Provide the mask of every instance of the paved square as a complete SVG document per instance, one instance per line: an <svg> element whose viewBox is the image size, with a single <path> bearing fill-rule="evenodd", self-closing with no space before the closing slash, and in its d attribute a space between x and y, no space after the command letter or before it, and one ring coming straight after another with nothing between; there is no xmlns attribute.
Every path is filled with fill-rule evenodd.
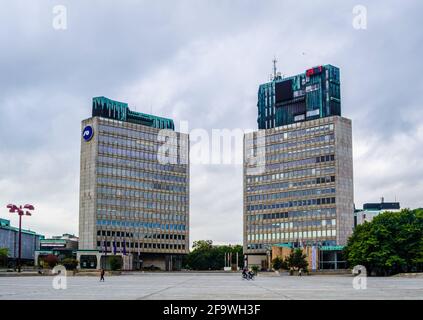
<svg viewBox="0 0 423 320"><path fill-rule="evenodd" d="M423 278L419 277L413 278L391 277L387 278L367 278L367 290L355 290L352 285L353 276L305 276L301 277L284 275L278 276L272 274L260 275L252 281L242 280L240 274L208 273L140 273L106 277L106 281L100 283L98 278L94 276L81 276L67 277L67 290L57 290L52 287L53 276L0 277L0 299L102 299L205 299L209 300L218 299L228 300L233 299L379 299L423 299Z"/></svg>

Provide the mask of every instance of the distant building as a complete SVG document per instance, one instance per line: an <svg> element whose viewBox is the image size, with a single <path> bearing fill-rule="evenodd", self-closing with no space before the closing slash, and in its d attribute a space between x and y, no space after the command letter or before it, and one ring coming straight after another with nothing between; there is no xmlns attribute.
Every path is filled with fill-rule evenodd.
<svg viewBox="0 0 423 320"><path fill-rule="evenodd" d="M38 265L40 264L40 260L50 254L56 255L59 259L59 261L65 258L76 258L76 254L78 249L78 243L79 239L75 236L70 234L64 234L61 236L54 236L48 239L44 239L40 240L40 244L39 249L35 251L35 264Z"/></svg>
<svg viewBox="0 0 423 320"><path fill-rule="evenodd" d="M8 248L8 256L9 264L14 264L18 257L19 232L19 228L10 226L10 220L2 219L0 217L0 248ZM45 237L33 231L22 229L22 236L21 260L24 265L25 263L32 264L34 261L35 255L35 251L39 248L40 242Z"/></svg>
<svg viewBox="0 0 423 320"><path fill-rule="evenodd" d="M380 203L366 203L363 205L363 209L356 209L354 213L354 227L365 222L371 222L375 216L379 215L379 214L387 211L396 212L400 211L400 202L384 202L383 196Z"/></svg>

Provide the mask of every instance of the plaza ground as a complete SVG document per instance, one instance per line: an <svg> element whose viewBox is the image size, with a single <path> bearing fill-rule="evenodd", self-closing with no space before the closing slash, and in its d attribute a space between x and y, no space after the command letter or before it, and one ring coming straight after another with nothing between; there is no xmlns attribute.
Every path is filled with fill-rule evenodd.
<svg viewBox="0 0 423 320"><path fill-rule="evenodd" d="M398 299L423 299L423 277L377 277L367 278L367 290L354 290L352 283L354 277L346 275L316 275L299 277L295 276L268 274L261 274L252 281L242 280L240 273L137 273L106 277L106 281L100 283L96 276L77 276L67 277L67 290L57 290L52 287L53 276L36 276L0 277L0 300L13 299L23 300L28 299L134 299L202 299L210 300L219 299L250 299L254 300L269 299L295 300L300 299L373 299L381 300Z"/></svg>

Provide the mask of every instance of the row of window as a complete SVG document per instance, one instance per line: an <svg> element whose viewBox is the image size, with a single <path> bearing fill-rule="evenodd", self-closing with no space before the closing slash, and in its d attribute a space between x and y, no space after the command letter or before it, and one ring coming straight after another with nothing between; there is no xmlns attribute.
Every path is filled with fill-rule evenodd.
<svg viewBox="0 0 423 320"><path fill-rule="evenodd" d="M316 188L314 189L299 190L268 194L261 194L249 196L247 196L247 202L262 201L272 200L279 199L297 197L304 197L314 195L326 194L335 193L335 188L326 188L322 189L320 188Z"/></svg>
<svg viewBox="0 0 423 320"><path fill-rule="evenodd" d="M132 248L157 249L180 250L185 250L185 244L153 243L144 243L132 242L130 243L126 242L126 247L128 248ZM125 243L123 242L115 242L106 241L108 242L102 241L97 241L97 246L99 250L105 249L107 251L111 251L111 247L112 248L115 246L117 248L125 247Z"/></svg>
<svg viewBox="0 0 423 320"><path fill-rule="evenodd" d="M97 177L97 184L106 184L126 188L134 188L150 190L159 190L175 192L183 193L187 192L188 186L172 185L161 183L155 183L129 179L123 179L108 177Z"/></svg>
<svg viewBox="0 0 423 320"><path fill-rule="evenodd" d="M265 157L267 163L279 161L278 162L294 159L300 159L308 157L315 156L322 154L333 154L335 149L333 145L325 146L308 147L304 149L295 150L291 150L281 153L267 154Z"/></svg>
<svg viewBox="0 0 423 320"><path fill-rule="evenodd" d="M276 233L258 234L252 234L247 236L247 240L250 241L273 240L289 240L310 239L314 239L324 237L336 237L336 229L325 229L323 230L304 231L292 232L280 232Z"/></svg>
<svg viewBox="0 0 423 320"><path fill-rule="evenodd" d="M296 141L290 141L273 144L269 145L265 143L265 136L261 137L257 137L257 141L253 144L246 144L248 150L255 150L256 154L264 153L268 153L278 151L289 148L293 148L304 149L305 146L322 142L329 142L334 140L334 134L327 134L325 135L316 136L302 140Z"/></svg>
<svg viewBox="0 0 423 320"><path fill-rule="evenodd" d="M136 159L142 159L152 161L157 161L162 164L188 164L188 157L184 155L176 156L178 155L168 154L162 156L158 153L154 153L143 151L139 151L117 147L108 146L100 143L98 148L100 153Z"/></svg>
<svg viewBox="0 0 423 320"><path fill-rule="evenodd" d="M99 186L97 189L97 193L106 196L113 196L133 198L137 198L155 200L162 201L187 202L189 197L181 195L156 192L146 192L138 190L130 189L122 189L109 187L105 187Z"/></svg>
<svg viewBox="0 0 423 320"><path fill-rule="evenodd" d="M271 209L275 209L293 207L309 206L314 205L319 205L334 204L335 202L335 197L330 197L332 198L319 198L315 199L299 200L290 201L274 204L266 204L248 205L247 207L247 211L266 210Z"/></svg>
<svg viewBox="0 0 423 320"><path fill-rule="evenodd" d="M298 241L298 239L293 239L293 241L288 242L284 242L291 245L295 248L310 246L335 246L336 244L336 240L325 240L321 239L317 240L304 240ZM274 243L261 243L259 244L247 244L247 248L248 250L261 249L261 250L266 249L270 249L273 244L274 246Z"/></svg>
<svg viewBox="0 0 423 320"><path fill-rule="evenodd" d="M139 159L135 160L129 160L124 158L110 157L100 155L98 158L98 163L103 164L117 165L130 167L132 168L153 171L164 171L169 172L188 173L188 165L180 165L162 164L151 162L143 161Z"/></svg>
<svg viewBox="0 0 423 320"><path fill-rule="evenodd" d="M144 212L138 211L120 210L123 208L120 208L117 210L107 207L98 206L97 211L97 215L103 215L106 217L123 217L137 219L145 219L143 220L152 219L158 220L177 221L186 221L186 214L162 213Z"/></svg>
<svg viewBox="0 0 423 320"><path fill-rule="evenodd" d="M173 231L185 231L187 227L183 224L167 224L159 223L145 222L135 221L113 220L109 220L111 219L106 220L98 219L97 222L97 226L108 226L125 227L140 228L153 229L157 229Z"/></svg>
<svg viewBox="0 0 423 320"><path fill-rule="evenodd" d="M319 163L330 161L334 161L336 157L332 154L333 155L328 155L322 156L303 159L290 161L288 162L270 164L266 164L266 170L285 170L290 169L296 167L302 166Z"/></svg>
<svg viewBox="0 0 423 320"><path fill-rule="evenodd" d="M297 178L311 176L318 176L330 174L335 174L335 167L331 166L332 167L318 168L310 168L306 169L294 170L282 173L265 174L265 175L247 177L247 183L259 183L277 180L292 178Z"/></svg>
<svg viewBox="0 0 423 320"><path fill-rule="evenodd" d="M173 211L178 212L184 212L188 211L188 206L178 205L171 204L167 203L144 201L138 201L106 197L108 198L97 198L97 205L112 206L119 207L144 209Z"/></svg>
<svg viewBox="0 0 423 320"><path fill-rule="evenodd" d="M265 149L266 153L278 151L289 148L298 148L302 149L307 145L314 144L322 142L326 142L327 143L334 140L334 134L326 134L328 135L323 135L314 137L300 141L292 141L279 143L271 145L266 145ZM260 152L262 148L258 148L258 153Z"/></svg>
<svg viewBox="0 0 423 320"><path fill-rule="evenodd" d="M335 181L335 176L328 176L322 177L315 178L299 181L295 181L275 183L270 184L256 185L250 185L246 186L246 191L251 192L267 190L281 190L289 188L310 186L318 184L330 183Z"/></svg>
<svg viewBox="0 0 423 320"><path fill-rule="evenodd" d="M125 128L121 126L116 127L100 124L99 127L99 131L102 132L110 133L120 135L131 138L151 141L152 142L157 142L158 130L157 132L153 132L141 131L139 129L144 127L141 127L137 126L137 129ZM180 134L179 133L175 132L178 136L179 138Z"/></svg>
<svg viewBox="0 0 423 320"><path fill-rule="evenodd" d="M185 240L185 235L183 234L165 234L159 233L161 234L153 233L146 233L140 238L149 239L156 239L177 240ZM106 237L106 236L115 237L129 237L134 238L134 233L124 232L125 231L98 230L97 232L97 236L101 236Z"/></svg>
<svg viewBox="0 0 423 320"><path fill-rule="evenodd" d="M281 229L303 228L301 229L307 228L323 226L336 226L336 219L314 219L316 220L297 221L299 220L288 222L276 222L268 224L250 225L247 226L247 233L256 233L262 231L274 230Z"/></svg>
<svg viewBox="0 0 423 320"><path fill-rule="evenodd" d="M324 208L320 209L304 210L284 212L275 213L257 214L247 215L247 221L256 221L272 219L293 218L315 218L325 216L332 216L336 215L336 208Z"/></svg>
<svg viewBox="0 0 423 320"><path fill-rule="evenodd" d="M305 137L306 136L320 134L333 131L334 129L334 125L332 124L324 124L326 125L314 126L316 127L305 128L288 131L281 133L270 134L266 136L266 142L268 143L272 143L284 140L295 138Z"/></svg>
<svg viewBox="0 0 423 320"><path fill-rule="evenodd" d="M103 166L99 165L97 168L97 173L99 174L116 176L121 177L126 177L138 179L145 179L163 181L173 183L187 183L187 178L183 176L178 176L166 174L162 174L137 170L133 170L125 169L113 166L114 167Z"/></svg>
<svg viewBox="0 0 423 320"><path fill-rule="evenodd" d="M180 154L188 152L188 149L183 146L178 146L178 142L177 139L172 139L168 138L163 141L156 141L154 142L137 139L138 140L127 138L129 137L121 138L115 136L107 135L99 135L99 142L110 144L114 144L122 147L134 149L138 151L144 150L157 153L161 150L160 147L166 143L166 148L173 148L172 150L175 154L179 153Z"/></svg>

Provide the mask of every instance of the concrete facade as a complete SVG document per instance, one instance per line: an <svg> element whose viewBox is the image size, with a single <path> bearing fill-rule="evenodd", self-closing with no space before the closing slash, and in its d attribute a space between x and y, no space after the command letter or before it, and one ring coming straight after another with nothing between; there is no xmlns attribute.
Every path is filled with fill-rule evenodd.
<svg viewBox="0 0 423 320"><path fill-rule="evenodd" d="M344 245L353 229L353 181L352 136L351 120L338 116L332 116L259 131L246 134L244 138L244 222L244 252L248 254L267 255L271 250L272 245L281 243L309 245L313 244L326 246Z"/></svg>
<svg viewBox="0 0 423 320"><path fill-rule="evenodd" d="M139 266L139 262L155 264L162 269L176 266L166 262L189 252L189 182L188 135L167 129L175 154L171 151L165 152L160 149L163 144L158 137L164 134L160 129L144 125L99 117L93 117L82 121L82 132L89 125L93 131L93 137L88 141L81 137L79 237L79 256L91 254L100 262L96 251L102 254L131 256L132 266L125 267L126 271ZM162 162L165 157L169 162Z"/></svg>

